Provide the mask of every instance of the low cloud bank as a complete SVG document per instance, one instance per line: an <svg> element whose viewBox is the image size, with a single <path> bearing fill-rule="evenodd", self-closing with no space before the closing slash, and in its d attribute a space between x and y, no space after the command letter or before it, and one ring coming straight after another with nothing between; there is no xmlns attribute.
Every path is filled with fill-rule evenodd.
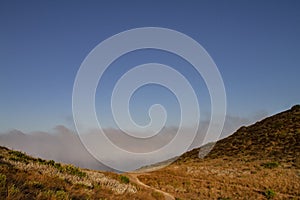
<svg viewBox="0 0 300 200"><path fill-rule="evenodd" d="M85 148L76 132L62 125L59 125L54 128L52 132L38 132L24 133L18 130L14 130L0 134L0 145L17 150L23 151L35 157L40 157L45 159L54 160L57 162L70 163L80 167L100 170L113 171L113 170L96 160ZM144 152L152 151L161 147L170 142L177 132L177 127L167 127L162 130L160 134L147 141L144 141L140 139L133 139L119 130L115 129L105 129L106 134L112 142L121 148L133 152ZM220 138L223 138L231 134L241 126L250 124L265 116L265 113L264 116L256 116L252 119L248 119L230 116L226 117L224 128ZM192 149L198 147L202 144L208 126L208 122L202 122L200 125L197 136L189 149ZM96 141L99 143L97 151L98 150L110 160L110 153L101 148L101 141ZM129 164L127 158L121 157L117 159L122 159L125 165L133 166L137 165L132 160ZM100 134L95 130L86 134L85 137L93 139L95 135ZM172 153L168 154L162 155L157 159L161 161L169 159L172 155ZM141 165L145 165L152 164L152 160L135 161ZM188 128L186 130L186 134L190 134Z"/></svg>

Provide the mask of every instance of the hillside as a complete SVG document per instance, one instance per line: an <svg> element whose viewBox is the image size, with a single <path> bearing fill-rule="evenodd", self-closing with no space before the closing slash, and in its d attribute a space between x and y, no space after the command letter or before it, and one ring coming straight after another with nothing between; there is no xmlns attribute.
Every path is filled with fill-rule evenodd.
<svg viewBox="0 0 300 200"><path fill-rule="evenodd" d="M142 187L138 184L137 185L135 180L131 181L127 176L119 174L107 172L103 172L85 169L81 169L74 166L55 162L52 160L45 160L38 158L34 158L23 153L22 152L10 150L4 147L0 147L0 199L15 200L31 200L35 199L46 200L67 200L104 199L157 199L158 196L163 200L163 195L159 192L150 188Z"/></svg>
<svg viewBox="0 0 300 200"><path fill-rule="evenodd" d="M181 199L300 199L300 106L297 105L288 110L265 119L247 127L242 127L230 136L217 142L207 156L203 158L199 158L199 148L188 152L179 157L179 159L169 166L154 172L149 173L145 173L139 176L140 180L149 185L172 194ZM209 144L201 148L209 150L212 144Z"/></svg>
<svg viewBox="0 0 300 200"><path fill-rule="evenodd" d="M151 199L219 199L300 199L300 106L298 105L288 110L265 119L247 127L242 127L230 136L217 142L207 156L199 158L199 148L185 153L170 165L160 169L161 164L165 165L167 162L152 165L135 172L123 174L112 173L78 168L74 166L55 162L51 160L45 160L29 156L21 152L10 150L4 147L0 147L0 199L9 199L13 200L24 199L59 199ZM212 144L208 144L200 149L209 150ZM154 168L159 170L150 172Z"/></svg>
<svg viewBox="0 0 300 200"><path fill-rule="evenodd" d="M206 159L219 158L227 156L239 158L246 157L250 157L256 159L270 159L291 164L300 167L300 105L296 105L289 110L280 113L265 119L247 127L242 127L233 134L228 137L221 140L216 143L213 148L205 158ZM199 161L199 149L195 149L182 155L177 161L178 162L186 160L195 159L195 161Z"/></svg>

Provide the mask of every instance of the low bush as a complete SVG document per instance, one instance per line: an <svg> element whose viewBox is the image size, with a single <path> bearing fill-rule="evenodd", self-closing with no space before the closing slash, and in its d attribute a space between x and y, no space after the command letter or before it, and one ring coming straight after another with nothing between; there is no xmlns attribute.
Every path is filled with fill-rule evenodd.
<svg viewBox="0 0 300 200"><path fill-rule="evenodd" d="M58 190L60 191L56 191L55 196L57 200L68 200L69 198L69 197L68 193L62 190Z"/></svg>
<svg viewBox="0 0 300 200"><path fill-rule="evenodd" d="M121 182L127 184L129 183L129 178L127 176L121 175L120 178Z"/></svg>
<svg viewBox="0 0 300 200"><path fill-rule="evenodd" d="M20 189L13 184L8 187L7 197L9 197L11 199L19 199L16 197L20 197L21 194Z"/></svg>
<svg viewBox="0 0 300 200"><path fill-rule="evenodd" d="M43 189L44 187L45 186L41 183L37 181L32 181L28 182L28 184L29 185L37 189Z"/></svg>
<svg viewBox="0 0 300 200"><path fill-rule="evenodd" d="M264 163L261 165L265 168L271 169L275 168L279 166L279 163L277 162L266 162L268 163Z"/></svg>
<svg viewBox="0 0 300 200"><path fill-rule="evenodd" d="M161 200L165 199L163 194L155 191L151 193L152 197L154 197L156 199Z"/></svg>
<svg viewBox="0 0 300 200"><path fill-rule="evenodd" d="M265 195L267 199L271 199L275 196L275 192L271 189L267 189L264 194Z"/></svg>
<svg viewBox="0 0 300 200"><path fill-rule="evenodd" d="M85 177L86 175L86 173L81 171L79 168L72 165L67 165L65 166L61 169L67 173L72 174L70 175L75 175L79 177Z"/></svg>
<svg viewBox="0 0 300 200"><path fill-rule="evenodd" d="M0 197L6 196L6 176L5 175L0 173Z"/></svg>
<svg viewBox="0 0 300 200"><path fill-rule="evenodd" d="M31 157L21 152L17 151L11 151L8 153L12 156L8 159L19 162L23 162L27 164L30 162L28 161L36 161L37 159Z"/></svg>

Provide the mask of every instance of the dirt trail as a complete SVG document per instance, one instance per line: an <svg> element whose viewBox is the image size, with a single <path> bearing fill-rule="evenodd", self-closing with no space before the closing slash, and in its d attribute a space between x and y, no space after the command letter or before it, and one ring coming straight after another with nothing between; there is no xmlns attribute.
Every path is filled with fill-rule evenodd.
<svg viewBox="0 0 300 200"><path fill-rule="evenodd" d="M146 188L150 189L159 193L163 194L166 200L175 200L175 197L172 195L168 193L163 191L147 185L140 181L138 178L139 175L145 175L145 173L127 173L126 175L129 177L130 181L139 185Z"/></svg>

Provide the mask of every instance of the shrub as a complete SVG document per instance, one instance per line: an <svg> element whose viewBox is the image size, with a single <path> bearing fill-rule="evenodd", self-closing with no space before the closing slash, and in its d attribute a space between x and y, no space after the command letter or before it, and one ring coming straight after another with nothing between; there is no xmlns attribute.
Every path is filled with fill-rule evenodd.
<svg viewBox="0 0 300 200"><path fill-rule="evenodd" d="M13 198L13 197L17 196L20 192L19 188L17 188L14 184L8 187L8 192L7 196L11 198L12 200Z"/></svg>
<svg viewBox="0 0 300 200"><path fill-rule="evenodd" d="M37 181L31 181L27 183L29 184L29 185L37 189L43 189L44 187L45 186L41 183Z"/></svg>
<svg viewBox="0 0 300 200"><path fill-rule="evenodd" d="M120 178L121 182L127 184L129 183L129 178L126 176L121 175Z"/></svg>
<svg viewBox="0 0 300 200"><path fill-rule="evenodd" d="M300 110L300 105L295 105L290 109L293 110Z"/></svg>
<svg viewBox="0 0 300 200"><path fill-rule="evenodd" d="M17 156L15 157L23 158L21 157L25 158L28 157L23 153L18 151L10 151L9 154L12 155Z"/></svg>
<svg viewBox="0 0 300 200"><path fill-rule="evenodd" d="M38 158L37 161L41 164L46 164L46 160L44 160L40 158Z"/></svg>
<svg viewBox="0 0 300 200"><path fill-rule="evenodd" d="M2 197L6 196L6 176L5 175L0 173L0 198L2 195Z"/></svg>
<svg viewBox="0 0 300 200"><path fill-rule="evenodd" d="M12 156L8 159L10 160L18 162L23 162L27 164L30 162L28 161L36 161L36 159L29 156L21 152L17 151L11 151L8 153Z"/></svg>
<svg viewBox="0 0 300 200"><path fill-rule="evenodd" d="M268 163L264 163L261 165L265 168L267 168L271 169L275 168L279 166L279 163L277 162L266 162Z"/></svg>
<svg viewBox="0 0 300 200"><path fill-rule="evenodd" d="M56 168L59 170L63 169L62 168L61 164L59 163L55 163L54 166Z"/></svg>
<svg viewBox="0 0 300 200"><path fill-rule="evenodd" d="M271 199L275 196L275 192L271 189L267 189L264 193L264 195L265 195L267 199Z"/></svg>
<svg viewBox="0 0 300 200"><path fill-rule="evenodd" d="M65 191L61 190L58 191L56 191L55 196L57 200L68 200L69 198L68 192L67 194Z"/></svg>
<svg viewBox="0 0 300 200"><path fill-rule="evenodd" d="M54 160L50 160L46 162L47 165L54 166L55 165L55 161Z"/></svg>
<svg viewBox="0 0 300 200"><path fill-rule="evenodd" d="M0 187L5 187L6 185L6 176L5 175L0 173Z"/></svg>
<svg viewBox="0 0 300 200"><path fill-rule="evenodd" d="M162 193L160 193L155 191L151 193L152 197L154 197L156 199L165 199Z"/></svg>
<svg viewBox="0 0 300 200"><path fill-rule="evenodd" d="M64 169L60 163L57 163L53 160L51 160L47 161L40 158L37 159L37 160L40 164L45 165L53 166L54 167L60 171L61 172L65 171L64 170Z"/></svg>
<svg viewBox="0 0 300 200"><path fill-rule="evenodd" d="M50 190L45 190L47 191L42 191L37 195L37 199L53 199L53 198L55 195L54 191Z"/></svg>
<svg viewBox="0 0 300 200"><path fill-rule="evenodd" d="M67 165L63 168L63 172L64 171L72 175L75 175L79 177L85 177L86 175L86 173L81 171L80 169L72 165Z"/></svg>

